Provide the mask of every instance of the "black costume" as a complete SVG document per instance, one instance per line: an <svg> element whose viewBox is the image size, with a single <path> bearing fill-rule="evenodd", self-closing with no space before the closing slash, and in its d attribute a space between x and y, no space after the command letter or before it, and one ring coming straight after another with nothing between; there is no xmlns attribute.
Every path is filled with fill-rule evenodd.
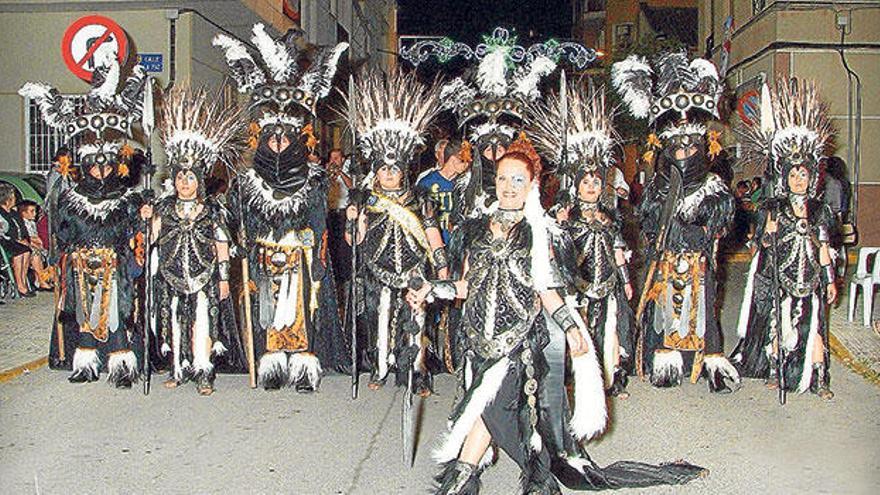
<svg viewBox="0 0 880 495"><path fill-rule="evenodd" d="M726 183L710 170L706 120L718 117L717 106L722 87L716 70L710 61L699 59L689 60L684 52L670 52L658 57L653 68L636 55L613 65L612 80L633 115L638 118L647 118L658 131L663 147L657 160L656 173L647 186L639 212L650 264L643 294L639 303L642 333L639 338L636 364L640 375L649 373L652 384L659 387L679 385L685 372L696 383L705 365L710 391L725 392L732 390L723 381L729 379L739 383L739 375L723 354L722 335L716 311L716 242L732 219L735 202Z"/></svg>
<svg viewBox="0 0 880 495"><path fill-rule="evenodd" d="M357 132L357 149L363 161L372 168L367 181L371 190L360 218L364 228L358 231L360 269L355 278L362 300L358 305L358 313L366 339L367 357L371 374L371 382L377 385L384 382L389 370L396 369L397 385L404 384L410 366L415 374L413 387L426 394L431 386L430 374L424 363L424 311L412 312L403 298L411 279L433 278L434 272L446 266L446 257L432 203L408 183L408 170L415 161L427 127L439 110L438 86L425 87L412 75L384 76L377 72L368 72L357 81L354 94L347 97L357 99L348 117ZM381 170L401 176L398 190L385 190L374 175ZM349 220L347 231L351 233L354 220ZM431 243L432 233L436 244Z"/></svg>
<svg viewBox="0 0 880 495"><path fill-rule="evenodd" d="M615 207L615 193L608 179L614 165L613 149L615 136L610 116L606 111L603 93L585 89L579 83L565 85L565 96L555 95L528 107L527 118L530 133L545 153L559 163L556 171L562 182L553 210L568 212L564 226L574 243L577 269L573 302L579 309L595 345L601 352L605 386L613 396L623 393L632 369L634 319L625 294L626 285L631 284L625 258L626 245L621 232L623 221L620 213ZM586 200L579 192L582 182L598 181L596 197ZM622 264L617 261L617 255L624 258Z"/></svg>
<svg viewBox="0 0 880 495"><path fill-rule="evenodd" d="M746 157L766 164L765 175L772 194L761 202L756 215L755 238L757 249L751 264L741 308L738 329L741 340L731 358L745 376L765 379L771 385L802 393L809 389L825 398L831 398L828 374L827 286L835 283L835 273L829 245L836 223L832 210L819 197L819 165L826 145L833 133L825 106L820 101L814 85L809 82L790 83L782 81L773 93L765 86L765 101L773 101L773 112L762 113L762 119L742 133ZM789 184L789 174L805 173L809 176L806 191L795 193ZM821 338L826 352L821 360L814 360L813 352L817 337ZM783 350L782 376L778 376L777 357L779 339ZM776 233L767 232L768 217L776 223ZM822 252L829 254L823 265Z"/></svg>
<svg viewBox="0 0 880 495"><path fill-rule="evenodd" d="M249 257L252 278L256 286L252 308L255 355L259 357L258 383L267 389L276 389L284 385L293 385L300 391L315 390L323 370L345 370L347 361L337 308L335 287L331 267L325 255L325 239L327 208L327 178L324 170L308 161L307 156L316 144L309 121L314 116L317 102L328 95L338 59L349 45L343 42L331 49L320 49L307 70L300 69L298 41L303 32L291 30L278 40L270 38L262 24L255 24L252 40L259 50L263 65L257 63L242 42L221 34L215 37L214 45L222 48L240 91L249 94L251 107L258 122L258 134L251 138L255 151L252 169L238 175L231 185L228 197L233 229L244 229L243 247ZM273 150L269 141L288 144L277 144Z"/></svg>
<svg viewBox="0 0 880 495"><path fill-rule="evenodd" d="M117 94L121 71L113 53L102 52L96 56L98 66L93 73L92 88L86 96L86 105L81 111L75 110L71 101L46 84L28 82L19 92L36 100L46 122L72 137L82 135L94 138L91 143L81 145L78 151L80 162L77 185L60 193L55 211L51 212L51 230L62 258L61 263L62 298L56 310L56 317L51 334L49 364L54 369L73 369L70 382L97 381L101 369L109 371L109 380L118 387L129 387L137 379L141 352L140 330L132 320L134 305L134 280L142 270L134 255L132 239L141 227L138 209L142 202L141 195L125 187L129 159L134 151L118 137L130 136L132 126L141 119L145 72L138 66Z"/></svg>
<svg viewBox="0 0 880 495"><path fill-rule="evenodd" d="M225 210L215 199L207 196L205 189L205 176L218 159L229 163L236 153L236 141L242 141L243 121L237 108L222 106L221 99L202 91L175 90L165 98L161 137L169 160L170 176L176 187L158 200L154 214L154 254L151 258L151 271L155 271L154 307L158 314L158 332L161 336L163 354L171 358L172 364L168 387L192 380L198 383L200 393L208 394L212 391L217 357L224 354L232 358L233 366L242 364L238 332L230 297L222 298L220 290L221 283L229 284L228 234ZM194 178L198 183L196 197L189 199L181 198L175 182ZM225 259L220 259L220 248L225 250Z"/></svg>

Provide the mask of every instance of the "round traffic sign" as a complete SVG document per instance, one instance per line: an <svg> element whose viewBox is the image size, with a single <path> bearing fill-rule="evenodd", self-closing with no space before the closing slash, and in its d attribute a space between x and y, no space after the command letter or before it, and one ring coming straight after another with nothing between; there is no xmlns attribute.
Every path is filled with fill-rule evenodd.
<svg viewBox="0 0 880 495"><path fill-rule="evenodd" d="M90 15L81 18L72 23L65 32L61 44L62 57L67 67L78 77L88 82L92 80L92 74L95 68L96 53L107 51L115 53L117 59L121 65L125 63L128 55L128 39L124 30L114 20L98 15Z"/></svg>
<svg viewBox="0 0 880 495"><path fill-rule="evenodd" d="M748 125L752 125L760 120L760 111L761 99L757 90L752 89L743 94L739 99L737 105L737 111L742 121Z"/></svg>

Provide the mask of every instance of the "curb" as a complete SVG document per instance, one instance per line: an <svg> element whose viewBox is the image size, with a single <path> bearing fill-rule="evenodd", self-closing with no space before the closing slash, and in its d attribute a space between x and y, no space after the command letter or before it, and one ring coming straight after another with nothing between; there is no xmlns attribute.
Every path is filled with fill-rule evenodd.
<svg viewBox="0 0 880 495"><path fill-rule="evenodd" d="M829 336L829 347L833 355L845 366L855 373L861 376L869 382L880 387L880 373L878 373L861 361L855 358L843 344L831 333Z"/></svg>
<svg viewBox="0 0 880 495"><path fill-rule="evenodd" d="M23 374L39 369L48 364L48 356L45 356L7 370L0 372L0 383L5 383Z"/></svg>

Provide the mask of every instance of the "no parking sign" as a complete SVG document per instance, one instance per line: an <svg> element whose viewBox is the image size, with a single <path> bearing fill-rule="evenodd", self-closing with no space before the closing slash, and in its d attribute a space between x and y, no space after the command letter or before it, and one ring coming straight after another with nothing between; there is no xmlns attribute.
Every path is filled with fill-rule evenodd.
<svg viewBox="0 0 880 495"><path fill-rule="evenodd" d="M90 83L95 66L95 53L101 50L108 50L115 53L120 64L124 64L128 54L128 40L125 32L114 20L98 15L90 15L78 19L67 28L62 39L61 48L63 59L68 68L78 77Z"/></svg>

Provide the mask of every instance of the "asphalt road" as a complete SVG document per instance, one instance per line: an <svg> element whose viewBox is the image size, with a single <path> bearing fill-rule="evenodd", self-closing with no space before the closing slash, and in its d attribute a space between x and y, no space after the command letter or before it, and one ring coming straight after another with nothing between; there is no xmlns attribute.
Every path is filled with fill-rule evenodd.
<svg viewBox="0 0 880 495"><path fill-rule="evenodd" d="M453 400L455 384L448 375L436 378L436 394L423 402L419 445L414 468L403 467L400 435L401 391L390 386L375 393L362 386L360 399L351 401L348 377L328 376L317 394L299 395L291 390L271 393L247 388L245 376L220 376L213 397L199 397L191 386L169 391L161 386L162 377L157 377L151 396L144 397L139 388L128 391L115 390L104 383L68 385L65 373L52 372L44 368L0 385L0 494L168 493L427 494L436 470L429 453L442 431ZM612 402L612 430L587 449L601 466L621 459L660 462L682 459L710 468L710 476L685 486L626 490L617 493L749 494L760 493L875 494L880 483L880 389L835 363L832 367L835 400L824 404L813 395L790 396L787 406L778 406L775 394L756 381L747 382L734 396L710 396L704 382L671 390L656 390L635 380L630 400ZM517 493L518 469L504 455L483 477L485 495ZM743 273L732 272L723 321L731 329Z"/></svg>

